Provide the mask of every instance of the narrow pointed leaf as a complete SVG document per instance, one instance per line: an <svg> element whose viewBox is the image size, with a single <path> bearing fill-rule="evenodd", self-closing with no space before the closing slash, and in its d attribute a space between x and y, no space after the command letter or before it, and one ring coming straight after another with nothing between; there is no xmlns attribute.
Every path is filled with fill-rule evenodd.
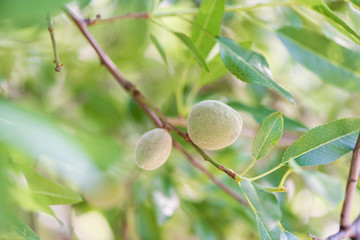
<svg viewBox="0 0 360 240"><path fill-rule="evenodd" d="M360 128L360 118L347 118L334 121L317 127L312 129L292 143L288 148L284 154L282 162L286 163L293 158L301 166L307 166L331 163L354 149Z"/></svg>
<svg viewBox="0 0 360 240"><path fill-rule="evenodd" d="M154 46L155 46L163 60L166 65L168 65L168 63L167 59L166 54L163 48L157 39L154 35L150 34L150 38Z"/></svg>
<svg viewBox="0 0 360 240"><path fill-rule="evenodd" d="M173 34L181 40L181 41L188 49L194 57L198 64L202 67L207 71L209 71L209 69L205 60L203 56L199 50L194 44L190 38L184 34L179 32L173 32Z"/></svg>
<svg viewBox="0 0 360 240"><path fill-rule="evenodd" d="M39 236L27 225L19 218L17 216L13 215L6 215L8 216L4 217L5 222L9 224L19 235L27 240L40 240Z"/></svg>
<svg viewBox="0 0 360 240"><path fill-rule="evenodd" d="M63 185L54 182L33 171L28 170L25 174L28 181L28 185L31 192L36 195L37 199L42 199L45 204L52 205L56 205L73 204L81 202L82 200L81 196L77 193L71 189Z"/></svg>
<svg viewBox="0 0 360 240"><path fill-rule="evenodd" d="M356 42L356 43L360 44L360 36L345 22L339 17L325 4L323 0L301 0L299 1L305 5L305 6L309 7L326 17L333 26ZM359 1L357 0L351 2L355 3L353 2Z"/></svg>
<svg viewBox="0 0 360 240"><path fill-rule="evenodd" d="M257 224L260 237L261 240L276 240L280 239L280 233L279 229L270 229L269 227L275 225L281 217L281 213L279 204L277 199L274 194L264 190L261 186L251 182L245 179L243 179L240 186L243 194L248 201L256 217Z"/></svg>
<svg viewBox="0 0 360 240"><path fill-rule="evenodd" d="M236 43L230 39L223 37L219 37L217 40L220 46L220 53L224 64L229 71L235 76L239 79L243 81L251 84L260 85L269 88L273 89L280 93L285 97L292 103L295 104L295 101L292 95L287 91L278 85L273 79L270 71L269 66L265 58L261 55L257 53L244 48Z"/></svg>
<svg viewBox="0 0 360 240"><path fill-rule="evenodd" d="M270 234L268 229L267 229L265 225L259 216L256 213L256 217L258 228L259 234L260 236L260 240L273 240L273 239Z"/></svg>
<svg viewBox="0 0 360 240"><path fill-rule="evenodd" d="M220 31L220 26L223 16L225 8L225 0L204 0L201 5L199 11L194 20L194 25L192 35L192 39L195 45L200 51L204 57L207 57L209 53L215 44L217 42L208 34L211 34L215 36L219 35Z"/></svg>
<svg viewBox="0 0 360 240"><path fill-rule="evenodd" d="M266 225L270 223L276 223L276 221L280 220L281 216L281 212L279 203L274 193L269 192L259 185L251 182L245 179L242 179L241 186L244 192L252 204L258 212L259 216Z"/></svg>
<svg viewBox="0 0 360 240"><path fill-rule="evenodd" d="M315 32L310 30L290 27L285 27L277 31L279 37L292 56L299 62L317 75L324 81L332 84L349 91L360 93L360 53L351 50L343 47Z"/></svg>
<svg viewBox="0 0 360 240"><path fill-rule="evenodd" d="M255 160L261 159L262 158L269 154L273 147L277 144L281 137L283 132L283 120L282 115L280 112L276 112L271 114L265 119L263 124L261 128L256 136L254 141L252 150L252 154Z"/></svg>
<svg viewBox="0 0 360 240"><path fill-rule="evenodd" d="M286 237L287 238L282 239L281 237L281 240L298 240L298 238L290 232L289 232L285 230L286 231L283 231Z"/></svg>

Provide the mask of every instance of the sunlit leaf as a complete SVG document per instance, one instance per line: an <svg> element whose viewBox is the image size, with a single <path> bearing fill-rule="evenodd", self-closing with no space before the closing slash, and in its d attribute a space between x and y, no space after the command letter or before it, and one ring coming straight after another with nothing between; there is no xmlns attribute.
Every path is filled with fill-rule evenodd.
<svg viewBox="0 0 360 240"><path fill-rule="evenodd" d="M49 214L51 216L56 217L55 213L54 212L44 198L38 197L40 196L32 192L28 189L22 186L16 186L15 188L11 189L10 193L12 198L17 204L19 206L23 209L28 211L35 212L41 212Z"/></svg>
<svg viewBox="0 0 360 240"><path fill-rule="evenodd" d="M271 114L265 119L263 124L255 138L253 143L252 154L255 160L261 159L262 158L266 156L278 142L280 139L282 135L283 129L283 120L282 115L280 112L276 112Z"/></svg>
<svg viewBox="0 0 360 240"><path fill-rule="evenodd" d="M49 205L53 205L74 204L82 201L80 195L71 189L63 185L54 182L31 170L27 170L25 174L27 178L29 188L32 193L37 195L37 199L42 198L44 202L45 202Z"/></svg>
<svg viewBox="0 0 360 240"><path fill-rule="evenodd" d="M270 71L269 66L265 58L261 55L255 52L246 49L242 47L230 39L223 37L219 37L217 40L220 46L220 53L224 64L229 71L239 79L245 82L253 84L259 85L273 89L280 93L290 101L291 103L295 104L295 101L292 95L287 91L278 85L273 79Z"/></svg>
<svg viewBox="0 0 360 240"><path fill-rule="evenodd" d="M19 235L20 236L27 240L40 240L39 236L28 226L19 218L16 216L12 214L10 215L11 214L4 216L0 216L0 223L3 222L4 222L10 225L10 227L14 229Z"/></svg>
<svg viewBox="0 0 360 240"><path fill-rule="evenodd" d="M333 26L334 26L352 39L359 44L360 44L360 36L347 24L339 17L325 4L323 0L299 0L300 2L316 11L321 14L325 16Z"/></svg>
<svg viewBox="0 0 360 240"><path fill-rule="evenodd" d="M173 32L174 35L178 37L181 41L188 49L191 53L199 65L205 69L207 71L209 71L209 69L205 60L203 56L199 50L194 44L190 38L184 34L179 32Z"/></svg>
<svg viewBox="0 0 360 240"><path fill-rule="evenodd" d="M290 27L285 27L277 31L279 37L290 53L295 59L307 68L319 76L323 81L328 82L349 91L360 93L360 72L359 68L360 64L360 53L351 50L343 47L319 34L313 31L305 29L301 29Z"/></svg>
<svg viewBox="0 0 360 240"><path fill-rule="evenodd" d="M209 34L211 34L215 36L219 35L220 31L220 25L223 17L225 6L225 0L204 0L201 5L199 11L194 20L194 25L192 35L192 39L196 47L197 47L204 57L207 57L210 51L216 42Z"/></svg>
<svg viewBox="0 0 360 240"><path fill-rule="evenodd" d="M334 121L317 127L312 129L299 138L292 144L288 148L284 154L282 162L286 163L293 158L300 166L307 166L331 163L350 151L354 149L360 127L360 118L347 118Z"/></svg>

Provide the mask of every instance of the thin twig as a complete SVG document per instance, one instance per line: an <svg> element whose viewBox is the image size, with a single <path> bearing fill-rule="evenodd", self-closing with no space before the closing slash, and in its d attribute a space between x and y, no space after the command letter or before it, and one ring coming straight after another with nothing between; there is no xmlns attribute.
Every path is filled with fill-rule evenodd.
<svg viewBox="0 0 360 240"><path fill-rule="evenodd" d="M176 11L168 12L157 12L153 13L147 12L141 12L127 13L105 19L101 19L99 14L95 19L86 19L85 21L89 27L90 26L105 23L113 22L118 20L127 19L150 19L154 18L173 17L177 17L185 15L194 15L199 12L199 8L193 8L191 9L184 9ZM298 2L290 1L278 1L280 2L262 3L250 6L228 6L225 8L225 12L233 12L250 11L258 8L265 7L274 7L279 6L294 5Z"/></svg>
<svg viewBox="0 0 360 240"><path fill-rule="evenodd" d="M232 190L219 180L212 174L206 169L197 161L196 161L194 157L187 152L185 150L181 145L174 141L173 144L173 146L187 158L189 162L197 168L203 173L207 176L217 185L228 194L238 201L239 202L245 205L247 205L247 202Z"/></svg>
<svg viewBox="0 0 360 240"><path fill-rule="evenodd" d="M350 225L351 221L350 220L352 203L353 201L358 179L360 167L360 133L353 151L353 152L348 179L345 193L345 197L341 214L340 221L340 230L347 229Z"/></svg>
<svg viewBox="0 0 360 240"><path fill-rule="evenodd" d="M58 52L58 48L55 37L53 23L52 19L50 15L50 14L47 15L48 29L50 36L53 48L54 58L53 63L56 65L55 70L56 72L60 72L63 65L63 64L60 63Z"/></svg>
<svg viewBox="0 0 360 240"><path fill-rule="evenodd" d="M198 152L208 161L235 180L238 180L238 175L232 170L227 168L213 160L190 140L186 133L175 127L167 121L167 119L163 113L155 106L137 89L135 85L130 82L120 73L115 64L106 54L102 49L94 38L90 33L87 27L87 22L76 15L70 9L66 8L65 11L78 27L85 37L89 42L92 46L98 55L100 59L102 64L107 68L116 80L124 89L143 109L154 122L158 127L166 127L172 130L187 141L189 141ZM226 192L229 193L229 189L223 187L227 187L221 183L220 185L218 180L208 173L207 176ZM183 149L182 153L190 160L188 156L191 156ZM201 170L198 164L194 164L194 161L190 161L193 165ZM175 148L179 150L179 146ZM161 118L160 120L159 115Z"/></svg>
<svg viewBox="0 0 360 240"><path fill-rule="evenodd" d="M149 13L147 12L136 12L134 13L128 13L105 19L101 19L100 15L96 15L98 16L94 19L85 19L86 24L89 26L95 25L97 24L113 22L119 20L128 18L133 19L145 19L149 18Z"/></svg>

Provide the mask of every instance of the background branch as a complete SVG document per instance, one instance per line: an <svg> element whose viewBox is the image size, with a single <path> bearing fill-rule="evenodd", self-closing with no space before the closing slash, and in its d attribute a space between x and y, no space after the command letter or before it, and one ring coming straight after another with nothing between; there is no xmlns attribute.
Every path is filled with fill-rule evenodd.
<svg viewBox="0 0 360 240"><path fill-rule="evenodd" d="M63 64L60 63L58 52L58 48L55 37L53 23L50 13L49 15L48 13L47 17L48 29L50 36L52 44L53 49L54 57L53 63L56 65L55 70L56 72L60 72L63 65Z"/></svg>
<svg viewBox="0 0 360 240"><path fill-rule="evenodd" d="M128 18L133 19L147 19L152 18L173 17L177 17L185 15L193 15L198 14L199 8L192 8L190 9L185 9L176 11L168 12L157 12L153 13L149 12L141 12L127 13L112 17L103 19L102 20L99 14L95 19L86 19L85 21L88 26L105 23L113 22L119 20ZM289 0L291 1L284 1L265 3L256 4L252 6L228 6L225 8L225 12L233 12L250 11L258 8L265 7L271 7L291 5L296 5L297 2Z"/></svg>

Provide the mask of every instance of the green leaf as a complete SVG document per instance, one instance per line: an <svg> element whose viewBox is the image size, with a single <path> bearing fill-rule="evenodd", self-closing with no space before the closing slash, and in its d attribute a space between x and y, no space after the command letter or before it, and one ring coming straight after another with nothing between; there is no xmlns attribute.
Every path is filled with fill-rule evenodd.
<svg viewBox="0 0 360 240"><path fill-rule="evenodd" d="M320 196L324 199L333 207L337 206L343 199L344 191L343 192L344 187L342 183L338 178L317 171L313 171L301 170L300 174L306 182L308 187L316 194Z"/></svg>
<svg viewBox="0 0 360 240"><path fill-rule="evenodd" d="M260 105L256 106L246 105L239 102L228 102L227 104L236 110L240 111L244 111L250 113L256 121L257 123L262 124L267 116L270 114L275 112L275 110ZM285 116L283 116L284 122L284 127L285 129L290 130L304 132L308 130L303 124L295 120L289 118Z"/></svg>
<svg viewBox="0 0 360 240"><path fill-rule="evenodd" d="M317 127L312 129L292 143L288 148L284 154L282 161L282 163L286 163L293 158L300 166L307 166L331 163L350 151L354 149L360 127L360 118L347 118L334 121Z"/></svg>
<svg viewBox="0 0 360 240"><path fill-rule="evenodd" d="M194 23L195 26L193 28L192 37L191 37L195 45L200 51L204 57L207 57L209 53L215 44L217 42L208 34L211 34L215 36L219 35L220 31L220 26L223 16L225 8L225 0L204 0L201 5L198 13L195 18Z"/></svg>
<svg viewBox="0 0 360 240"><path fill-rule="evenodd" d="M154 209L149 207L144 204L142 204L137 208L136 215L136 226L137 232L141 240L142 239L162 239L160 229L157 223L155 215Z"/></svg>
<svg viewBox="0 0 360 240"><path fill-rule="evenodd" d="M283 231L285 234L286 238L281 238L281 240L298 240L298 238L296 236L289 232L285 230Z"/></svg>
<svg viewBox="0 0 360 240"><path fill-rule="evenodd" d="M360 93L360 72L359 68L360 60L360 54L349 49L343 47L315 32L305 29L299 29L291 27L286 27L277 31L279 37L290 53L297 61L316 74L325 81L349 91Z"/></svg>
<svg viewBox="0 0 360 240"><path fill-rule="evenodd" d="M271 88L277 91L287 98L291 103L295 104L295 101L292 95L273 81L269 67L269 66L265 58L261 55L255 52L246 49L242 47L230 39L222 37L218 37L217 40L220 46L220 54L222 58L224 64L229 71L239 79L245 82Z"/></svg>
<svg viewBox="0 0 360 240"><path fill-rule="evenodd" d="M168 65L168 63L167 59L166 54L163 48L159 42L154 35L150 34L150 38L153 44L156 48L160 54L160 55L162 58L165 64Z"/></svg>
<svg viewBox="0 0 360 240"><path fill-rule="evenodd" d="M22 27L29 26L33 24L38 24L44 21L45 16L48 12L55 13L60 12L65 3L69 2L69 0L48 1L38 0L31 0L27 1L19 0L0 0L0 20L7 19L12 19L17 25Z"/></svg>
<svg viewBox="0 0 360 240"><path fill-rule="evenodd" d="M273 193L267 191L259 185L251 182L245 179L241 180L241 186L244 192L258 213L260 218L264 221L265 225L274 223L279 220L280 220L281 216L281 212L280 208L279 203L276 197Z"/></svg>
<svg viewBox="0 0 360 240"><path fill-rule="evenodd" d="M179 32L172 32L175 36L179 38L181 41L188 49L194 57L198 64L202 67L207 71L209 71L209 69L205 60L203 56L199 50L194 44L190 38L184 34Z"/></svg>
<svg viewBox="0 0 360 240"><path fill-rule="evenodd" d="M39 236L28 226L19 218L17 216L10 214L12 215L3 216L4 219L19 235L27 240L40 240Z"/></svg>
<svg viewBox="0 0 360 240"><path fill-rule="evenodd" d="M17 204L19 206L23 209L26 210L33 212L38 212L40 211L48 214L51 216L56 217L55 213L53 211L49 206L49 205L45 200L45 199L40 197L36 194L32 192L28 189L20 186L16 186L15 188L11 189L10 193L12 198Z"/></svg>
<svg viewBox="0 0 360 240"><path fill-rule="evenodd" d="M261 219L258 215L257 213L256 215L256 219L258 227L259 234L260 236L260 240L272 240L273 238L271 236L269 231Z"/></svg>
<svg viewBox="0 0 360 240"><path fill-rule="evenodd" d="M54 182L35 172L31 170L25 171L25 173L30 191L35 194L37 199L42 199L45 204L52 205L56 205L73 204L81 202L82 200L81 196L77 193L69 188L63 185Z"/></svg>
<svg viewBox="0 0 360 240"><path fill-rule="evenodd" d="M253 144L252 155L256 161L266 156L278 142L282 136L283 130L283 120L281 112L276 112L271 114L265 119L263 124L261 128L255 138Z"/></svg>
<svg viewBox="0 0 360 240"><path fill-rule="evenodd" d="M331 24L343 33L348 36L357 43L360 44L360 36L348 25L331 10L323 1L324 0L299 0L300 2L316 11L324 16L328 19Z"/></svg>

